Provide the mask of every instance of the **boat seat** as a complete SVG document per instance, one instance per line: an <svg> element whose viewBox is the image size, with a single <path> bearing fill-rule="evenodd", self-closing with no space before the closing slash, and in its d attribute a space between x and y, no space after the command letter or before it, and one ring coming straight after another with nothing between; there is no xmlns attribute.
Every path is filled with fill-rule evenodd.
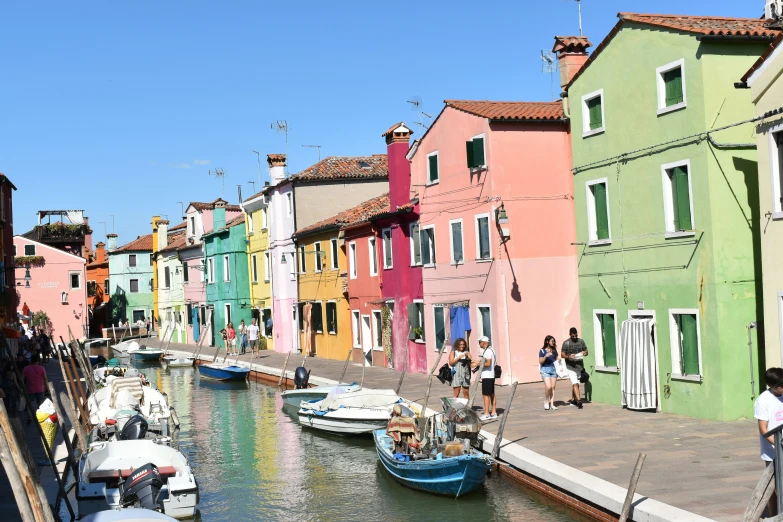
<svg viewBox="0 0 783 522"><path fill-rule="evenodd" d="M131 393L136 400L141 404L143 403L144 393L141 381L139 377L125 377L114 379L111 383L110 407L114 408L117 394L121 391L125 390Z"/></svg>
<svg viewBox="0 0 783 522"><path fill-rule="evenodd" d="M135 470L134 467L129 469L115 470L98 470L88 473L88 483L95 483L104 482L108 483L117 481L119 478L119 474L121 471L123 479L127 479ZM176 468L172 466L163 466L158 467L158 471L164 480L168 478L176 475Z"/></svg>

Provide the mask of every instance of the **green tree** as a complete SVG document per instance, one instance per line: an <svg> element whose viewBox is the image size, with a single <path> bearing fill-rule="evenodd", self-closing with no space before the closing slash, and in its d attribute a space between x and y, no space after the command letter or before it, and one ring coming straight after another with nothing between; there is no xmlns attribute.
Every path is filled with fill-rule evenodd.
<svg viewBox="0 0 783 522"><path fill-rule="evenodd" d="M42 331L49 337L51 338L54 331L52 323L46 312L42 311L36 311L31 319L31 323L33 327Z"/></svg>

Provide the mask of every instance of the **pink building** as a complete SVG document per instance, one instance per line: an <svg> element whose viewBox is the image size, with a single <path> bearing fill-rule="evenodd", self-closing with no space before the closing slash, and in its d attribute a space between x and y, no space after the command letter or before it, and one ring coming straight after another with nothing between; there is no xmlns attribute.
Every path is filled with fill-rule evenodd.
<svg viewBox="0 0 783 522"><path fill-rule="evenodd" d="M40 258L29 268L30 278L26 279L27 266L19 266L15 267L16 289L20 296L19 309L27 305L31 314L40 311L46 312L52 324L54 339L59 341L60 335L68 342L68 327L77 339L86 336L89 320L85 271L86 259L20 236L14 236L14 243L18 255Z"/></svg>
<svg viewBox="0 0 783 522"><path fill-rule="evenodd" d="M569 127L560 102L533 103L529 102L449 101L423 137L410 150L412 181L420 201L420 223L410 242L414 245L413 263L423 266L424 302L422 306L423 320L417 331L423 333L428 364L433 364L439 345L448 337L449 346L456 337L467 336L470 350L478 354L478 337L488 335L503 369L502 383L540 381L537 353L548 333L562 343L570 326L579 326L577 263Z"/></svg>

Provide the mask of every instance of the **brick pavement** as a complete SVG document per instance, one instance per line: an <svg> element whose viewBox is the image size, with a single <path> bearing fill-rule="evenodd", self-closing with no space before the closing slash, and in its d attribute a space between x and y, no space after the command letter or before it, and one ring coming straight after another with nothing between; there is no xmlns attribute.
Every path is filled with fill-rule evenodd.
<svg viewBox="0 0 783 522"><path fill-rule="evenodd" d="M648 454L636 492L670 505L720 521L735 521L740 518L763 468L760 460L756 425L754 420L719 422L658 413L640 413L605 404L592 403L579 410L564 403L570 396L569 385L560 380L556 392L556 402L563 405L556 411L543 411L543 384L519 384L503 437L534 451L626 488L638 453ZM400 374L387 368L366 368L365 385L377 388L395 388ZM312 370L312 375L337 380L342 372L343 362L316 358L307 358L306 367ZM428 378L419 374L407 374L399 394L411 400L423 399ZM264 351L253 363L282 369L285 354ZM437 397L448 395L452 390L433 378L433 390L429 405L437 407ZM348 366L346 381L360 381L361 365ZM499 412L506 402L511 387L498 387ZM194 350L193 346L172 344L169 349L190 352ZM292 355L287 369L291 370L303 360ZM499 422L485 424L485 430L495 433ZM202 354L214 354L214 348L203 348ZM239 359L250 363L250 355L244 355ZM153 346L158 344L153 338L148 344ZM476 406L483 404L478 396Z"/></svg>

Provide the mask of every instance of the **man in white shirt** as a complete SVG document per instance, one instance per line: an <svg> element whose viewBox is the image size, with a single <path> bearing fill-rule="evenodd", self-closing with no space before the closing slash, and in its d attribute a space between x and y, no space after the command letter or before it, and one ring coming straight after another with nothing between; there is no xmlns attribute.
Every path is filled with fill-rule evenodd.
<svg viewBox="0 0 783 522"><path fill-rule="evenodd" d="M482 393L484 401L484 413L479 419L483 421L497 418L495 389L495 371L496 355L490 345L490 339L486 336L482 336L478 341L480 349L480 354L485 360L480 376L482 383ZM475 368L479 367L480 359L471 364Z"/></svg>
<svg viewBox="0 0 783 522"><path fill-rule="evenodd" d="M766 438L762 435L783 424L783 368L769 368L765 374L765 382L768 389L757 398L754 407L754 416L758 421L761 452L761 458L768 466L774 461L775 455L773 436ZM776 494L773 494L768 504L771 517L777 515L777 501Z"/></svg>
<svg viewBox="0 0 783 522"><path fill-rule="evenodd" d="M259 329L256 323L256 318L252 318L252 324L247 327L248 342L254 355L257 351L258 347Z"/></svg>

